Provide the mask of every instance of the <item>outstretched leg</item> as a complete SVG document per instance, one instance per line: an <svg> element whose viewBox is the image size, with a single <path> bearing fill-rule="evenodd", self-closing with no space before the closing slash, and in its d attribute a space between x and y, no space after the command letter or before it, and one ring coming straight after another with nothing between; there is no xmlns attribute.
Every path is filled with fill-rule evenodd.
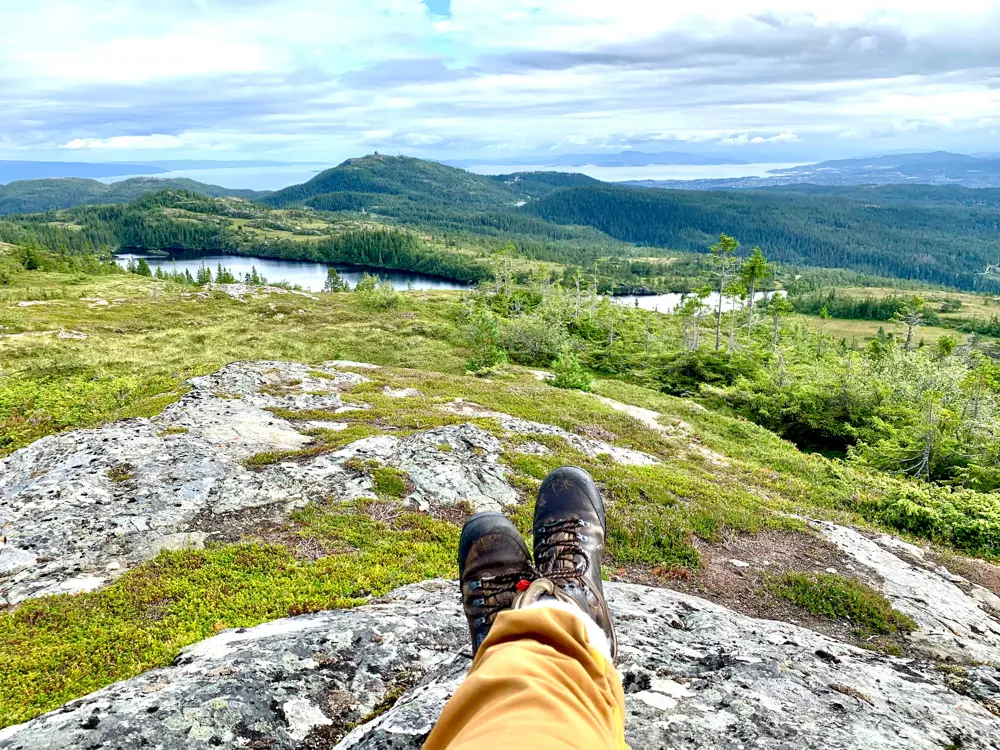
<svg viewBox="0 0 1000 750"><path fill-rule="evenodd" d="M551 473L540 489L533 528L538 578L532 582L517 573L527 554L513 525L499 514L490 514L488 523L474 518L464 527L460 553L463 601L472 633L475 657L469 675L450 700L425 745L425 750L479 750L615 749L624 748L624 695L612 661L618 645L601 585L600 566L605 534L604 506L590 477L584 471L567 467ZM492 550L488 559L473 553L476 549ZM476 539L486 531L491 539L477 543ZM501 608L509 599L511 609Z"/></svg>

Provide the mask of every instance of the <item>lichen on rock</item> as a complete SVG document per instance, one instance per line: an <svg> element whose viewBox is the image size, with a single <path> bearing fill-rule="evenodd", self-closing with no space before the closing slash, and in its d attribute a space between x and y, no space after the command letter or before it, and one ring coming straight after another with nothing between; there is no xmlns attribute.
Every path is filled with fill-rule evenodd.
<svg viewBox="0 0 1000 750"><path fill-rule="evenodd" d="M289 618L246 630L230 630L185 650L173 665L111 686L28 723L0 731L0 750L69 750L105 746L174 748L319 747L418 749L471 663L467 629L452 582L433 581L406 587L369 606ZM936 750L950 745L987 749L1000 745L1000 720L989 710L1000 698L995 671L982 667L967 670L958 693L948 675L927 663L878 655L787 623L753 619L698 598L668 590L625 584L607 585L621 644L620 670L626 693L627 739L634 750L670 747L703 748L870 748Z"/></svg>

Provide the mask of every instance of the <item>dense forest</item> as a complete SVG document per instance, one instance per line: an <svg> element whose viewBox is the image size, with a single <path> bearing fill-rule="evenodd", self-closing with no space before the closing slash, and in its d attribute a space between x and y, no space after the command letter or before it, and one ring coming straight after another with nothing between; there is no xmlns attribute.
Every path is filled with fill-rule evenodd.
<svg viewBox="0 0 1000 750"><path fill-rule="evenodd" d="M850 198L757 191L727 192L677 191L608 187L561 190L526 206L521 210L547 220L570 225L589 225L625 242L693 251L708 245L721 228L737 233L748 246L760 245L777 261L784 263L850 268L865 273L943 284L962 289L1000 291L1000 276L983 273L1000 262L1000 210L991 207L972 210L964 206L864 203Z"/></svg>

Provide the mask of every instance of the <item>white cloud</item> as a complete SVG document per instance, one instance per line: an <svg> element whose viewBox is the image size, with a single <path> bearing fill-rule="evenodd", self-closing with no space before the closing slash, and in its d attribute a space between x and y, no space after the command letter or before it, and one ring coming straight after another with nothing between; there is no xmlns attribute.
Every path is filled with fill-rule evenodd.
<svg viewBox="0 0 1000 750"><path fill-rule="evenodd" d="M817 142L894 138L936 137L941 148L987 138L1000 112L992 31L1000 22L1000 5L994 0L967 0L958 8L927 0L839 0L835 4L794 0L705 0L698 5L632 0L452 0L450 18L431 17L420 0L273 0L241 3L236 0L101 0L37 0L0 5L0 145L5 150L169 151L174 154L226 149L262 156L341 158L370 145L428 155L462 156L461 150L517 150L619 149L650 142L748 151L813 147Z"/></svg>
<svg viewBox="0 0 1000 750"><path fill-rule="evenodd" d="M179 148L185 145L183 139L168 135L153 134L141 136L119 136L107 138L76 138L64 144L61 148L70 149L111 149L130 150L137 149L150 150L173 149Z"/></svg>

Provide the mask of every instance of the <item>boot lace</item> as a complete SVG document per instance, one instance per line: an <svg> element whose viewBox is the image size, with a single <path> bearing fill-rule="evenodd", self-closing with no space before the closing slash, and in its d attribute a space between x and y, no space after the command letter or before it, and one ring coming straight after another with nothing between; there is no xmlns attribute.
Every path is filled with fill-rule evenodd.
<svg viewBox="0 0 1000 750"><path fill-rule="evenodd" d="M583 542L589 541L589 537L585 532L592 524L581 519L572 517L545 522L535 540L535 560L537 568L549 580L566 580L583 578L590 569L590 559L582 546Z"/></svg>
<svg viewBox="0 0 1000 750"><path fill-rule="evenodd" d="M491 625L499 612L510 607L519 590L518 585L522 581L530 581L537 577L533 569L505 573L470 581L469 586L470 593L476 597L471 600L470 604L482 612L474 621L474 626L478 628Z"/></svg>

